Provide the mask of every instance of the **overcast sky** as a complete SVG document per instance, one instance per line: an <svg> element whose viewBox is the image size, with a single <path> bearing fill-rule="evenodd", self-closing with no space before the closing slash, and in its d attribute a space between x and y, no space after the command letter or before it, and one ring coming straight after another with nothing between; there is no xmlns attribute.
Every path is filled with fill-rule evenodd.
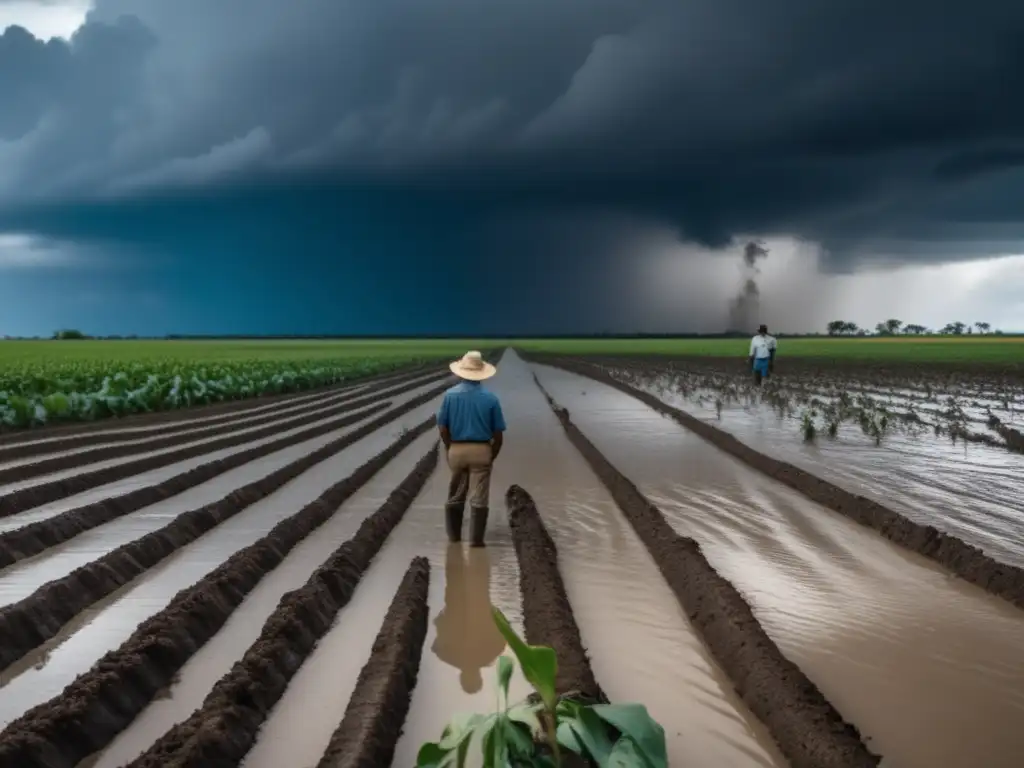
<svg viewBox="0 0 1024 768"><path fill-rule="evenodd" d="M763 321L783 331L811 330L839 317L869 325L890 316L935 327L957 319L1024 331L1024 6L1011 0L951 0L940 7L922 0L687 0L429 0L303 0L95 0L0 0L0 309L0 334L44 334L64 325L108 333L706 331ZM747 266L743 246L756 237L769 253Z"/></svg>

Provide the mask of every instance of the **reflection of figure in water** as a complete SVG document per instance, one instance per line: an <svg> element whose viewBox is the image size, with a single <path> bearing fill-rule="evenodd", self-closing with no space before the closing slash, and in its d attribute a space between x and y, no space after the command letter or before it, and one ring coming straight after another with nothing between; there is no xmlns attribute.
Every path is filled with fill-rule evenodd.
<svg viewBox="0 0 1024 768"><path fill-rule="evenodd" d="M482 669L492 664L504 650L505 643L492 619L490 596L490 559L487 549L472 548L465 552L459 543L448 544L446 556L446 569L445 605L436 620L436 637L432 650L442 661L461 670L460 679L463 690L469 693L477 693L482 687Z"/></svg>

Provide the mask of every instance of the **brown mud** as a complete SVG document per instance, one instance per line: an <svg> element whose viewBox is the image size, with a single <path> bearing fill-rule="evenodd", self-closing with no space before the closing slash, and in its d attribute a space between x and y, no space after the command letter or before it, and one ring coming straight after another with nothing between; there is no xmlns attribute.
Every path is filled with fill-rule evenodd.
<svg viewBox="0 0 1024 768"><path fill-rule="evenodd" d="M412 376L426 372L440 363L440 358L437 363L419 364L406 368L398 367L369 376L352 378L337 384L284 393L258 396L225 402L198 405L177 409L104 418L86 423L55 423L27 428L3 427L0 431L0 446L12 446L26 440L73 437L114 429L169 425L201 418L225 416L234 417L249 409L276 404L287 406L291 401L314 394L321 393L325 395L407 374Z"/></svg>
<svg viewBox="0 0 1024 768"><path fill-rule="evenodd" d="M531 644L548 646L556 650L558 661L556 688L561 695L572 693L575 698L592 702L607 702L607 698L595 679L558 567L558 553L554 542L544 525L531 495L519 486L513 484L506 493L505 499L513 541L520 567L520 582L526 640Z"/></svg>
<svg viewBox="0 0 1024 768"><path fill-rule="evenodd" d="M41 553L47 549L64 543L84 532L188 490L226 472L283 449L345 427L378 413L389 405L389 400L355 414L211 461L181 473L161 482L66 511L40 521L0 534L0 569ZM430 392L441 392L446 384ZM377 393L382 398L387 395Z"/></svg>
<svg viewBox="0 0 1024 768"><path fill-rule="evenodd" d="M391 765L416 683L428 626L429 610L428 599L430 572L429 561L423 557L415 557L404 576L375 639L369 660L361 671L341 723L333 734L317 768L378 768Z"/></svg>
<svg viewBox="0 0 1024 768"><path fill-rule="evenodd" d="M394 489L382 506L362 523L354 536L340 546L303 586L284 595L258 638L226 675L218 681L200 708L157 740L146 752L127 765L131 768L233 766L241 762L256 740L259 729L316 643L330 629L339 610L347 604L366 570L437 466L438 454L436 442L398 487ZM427 566L424 561L418 570L415 564L409 571L420 574L425 593ZM422 616L422 635L426 632L426 615Z"/></svg>
<svg viewBox="0 0 1024 768"><path fill-rule="evenodd" d="M30 454L54 454L44 459L0 469L0 486L78 466L106 461L124 456L162 450L174 446L229 434L241 430L253 430L273 423L278 431L292 428L292 422L297 427L309 422L300 419L313 414L322 415L332 409L345 405L351 407L365 401L367 396L381 393L386 389L408 383L387 381L370 390L361 390L347 395L340 393L326 402L319 399L295 407L293 411L283 414L275 409L240 423L237 415L214 425L201 424L171 433L147 434L127 434L119 439L108 434L89 437L91 443L101 442L106 444L74 453L66 453L76 447L62 446L66 441L56 441L0 450L0 461L5 458L1 455L9 452L11 460L21 459ZM429 383L436 377L415 379L422 385Z"/></svg>
<svg viewBox="0 0 1024 768"><path fill-rule="evenodd" d="M692 623L751 711L765 724L793 768L867 768L877 766L881 759L866 747L857 728L845 721L808 677L784 655L766 633L742 595L712 567L696 541L676 534L662 513L623 475L616 469L571 421L568 413L548 397L549 402L569 438L611 493L613 498L650 553Z"/></svg>
<svg viewBox="0 0 1024 768"><path fill-rule="evenodd" d="M247 485L234 490L219 501L180 514L164 527L126 544L54 581L48 582L24 599L0 609L0 669L8 667L30 651L57 635L65 624L86 608L111 594L182 547L299 476L305 471L376 431L388 423L435 397L438 393L433 390L381 415L355 430ZM433 424L429 418L404 436L421 434Z"/></svg>
<svg viewBox="0 0 1024 768"><path fill-rule="evenodd" d="M25 559L38 555L47 549L63 543L86 531L188 490L232 469L296 444L351 425L382 411L392 403L389 399L377 405L349 416L333 420L326 424L227 456L198 466L160 482L122 495L106 498L0 534L0 569Z"/></svg>
<svg viewBox="0 0 1024 768"><path fill-rule="evenodd" d="M239 419L253 418L248 424L258 425L266 413L268 418L284 418L293 414L280 415L281 410L294 407L294 413L300 413L331 398L339 398L350 391L352 398L423 376L431 369L419 367L414 369L368 377L350 383L284 395L233 401L229 405L238 406L245 402L247 408L236 408L221 416L206 414L204 409L216 406L198 406L155 414L150 413L124 417L115 417L82 425L69 425L34 428L17 436L32 441L12 444L0 436L0 451L0 463L19 460L31 456L64 452L102 443L112 443L134 440L138 441L185 432L195 435L200 432L226 423L237 424ZM155 423L151 431L127 431L134 429L146 429L147 423L128 423L135 419L143 420L165 414L180 415L181 419L162 429ZM83 434L70 434L66 437L60 437L64 432L74 426L90 428ZM271 408L277 399L280 408Z"/></svg>
<svg viewBox="0 0 1024 768"><path fill-rule="evenodd" d="M597 367L585 362L558 357L541 356L533 358L595 380L624 392L672 419L720 449L804 495L813 501L879 533L892 542L939 564L960 578L1019 607L1024 609L1024 568L999 562L979 549L932 526L920 524L870 499L848 492L793 465L770 457L751 448L726 432L667 404L655 396L620 382Z"/></svg>
<svg viewBox="0 0 1024 768"><path fill-rule="evenodd" d="M107 746L161 691L171 685L175 675L199 648L217 633L249 593L297 544L326 522L352 494L433 424L433 417L407 433L291 517L284 519L256 543L241 549L205 577L177 594L166 608L140 624L130 638L117 649L111 651L65 689L61 695L29 710L0 733L0 768L69 768ZM358 578L353 568L365 557L367 565L390 531L385 522L391 517L402 518L398 505L412 502L397 500L394 493L375 521L364 521L355 537L348 542L346 566L326 575L320 589L348 597ZM313 612L299 616L301 606L297 603L282 631L282 638L313 620ZM261 706L250 694L258 689L250 678L246 686L236 690L236 702ZM271 686L274 676L257 665L254 677ZM427 455L417 468L429 473L437 453ZM238 663L231 674L243 669L252 676L253 667ZM274 700L284 691L284 680Z"/></svg>
<svg viewBox="0 0 1024 768"><path fill-rule="evenodd" d="M86 531L188 490L226 472L283 449L345 427L378 413L389 405L389 400L352 415L336 420L211 461L181 473L161 482L60 513L40 521L0 534L0 569L41 553L47 549L63 543ZM386 392L374 392L377 398L388 397ZM430 391L436 393L443 391L445 384Z"/></svg>
<svg viewBox="0 0 1024 768"><path fill-rule="evenodd" d="M0 517L8 516L109 483L215 451L240 445L279 434L284 429L292 429L321 421L328 417L350 412L358 408L377 403L385 391L364 396L290 421L287 426L277 424L242 434L233 434L198 445L189 446L181 449L76 474L12 491L0 498ZM50 466L49 472L72 469L82 464L77 453L53 458L45 463L56 462L62 466ZM430 382L416 381L388 389L386 393L393 396L420 388ZM451 374L442 374L437 378L446 382L451 378ZM22 469L17 466L10 471Z"/></svg>

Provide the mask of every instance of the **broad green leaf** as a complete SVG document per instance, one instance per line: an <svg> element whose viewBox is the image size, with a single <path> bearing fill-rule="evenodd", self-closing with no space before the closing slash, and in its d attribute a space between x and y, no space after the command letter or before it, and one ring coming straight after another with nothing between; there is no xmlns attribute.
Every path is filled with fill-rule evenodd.
<svg viewBox="0 0 1024 768"><path fill-rule="evenodd" d="M600 765L604 764L612 750L612 743L608 736L605 723L589 708L575 703L563 701L559 706L559 733L566 727L570 728L578 743L582 745L586 756L588 756ZM566 734L566 741L570 740Z"/></svg>
<svg viewBox="0 0 1024 768"><path fill-rule="evenodd" d="M507 701L509 683L514 670L514 664L511 659L503 655L498 658L498 677L499 689L501 692L503 702Z"/></svg>
<svg viewBox="0 0 1024 768"><path fill-rule="evenodd" d="M510 708L506 713L509 719L522 724L527 727L534 738L540 738L543 734L543 728L538 715L541 705L537 704L520 703Z"/></svg>
<svg viewBox="0 0 1024 768"><path fill-rule="evenodd" d="M614 727L622 734L629 737L635 744L652 768L667 768L668 764L664 729L650 716L645 706L638 704L607 704L593 705L590 709L600 718Z"/></svg>
<svg viewBox="0 0 1024 768"><path fill-rule="evenodd" d="M418 752L416 766L418 768L437 768L442 765L450 751L445 749L441 748L439 743L424 743Z"/></svg>
<svg viewBox="0 0 1024 768"><path fill-rule="evenodd" d="M557 659L554 650L545 646L531 646L524 642L516 633L500 610L492 607L493 616L500 632L516 656L525 677L541 697L548 709L554 710L557 700L555 682L557 674Z"/></svg>
<svg viewBox="0 0 1024 768"><path fill-rule="evenodd" d="M635 743L629 736L622 736L615 744L612 751L606 761L600 764L602 768L653 768L653 764L647 760Z"/></svg>
<svg viewBox="0 0 1024 768"><path fill-rule="evenodd" d="M583 756L586 751L585 747L571 723L567 721L564 721L559 723L556 729L556 738L559 744L565 748L579 755Z"/></svg>

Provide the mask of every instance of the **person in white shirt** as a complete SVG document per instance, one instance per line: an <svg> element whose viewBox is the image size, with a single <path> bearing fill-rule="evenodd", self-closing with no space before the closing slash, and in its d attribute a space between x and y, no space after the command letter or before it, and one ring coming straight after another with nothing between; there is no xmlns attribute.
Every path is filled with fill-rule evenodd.
<svg viewBox="0 0 1024 768"><path fill-rule="evenodd" d="M763 324L759 327L757 335L752 338L750 345L749 360L754 376L755 385L760 386L763 378L767 378L773 372L777 343L776 339L768 334L767 326Z"/></svg>

